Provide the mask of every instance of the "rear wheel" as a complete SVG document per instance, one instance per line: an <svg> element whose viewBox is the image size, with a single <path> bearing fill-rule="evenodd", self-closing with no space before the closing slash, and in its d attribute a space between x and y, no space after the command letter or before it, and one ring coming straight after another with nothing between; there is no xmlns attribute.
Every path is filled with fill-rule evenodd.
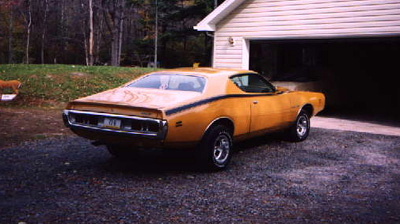
<svg viewBox="0 0 400 224"><path fill-rule="evenodd" d="M302 109L296 119L295 123L288 129L288 136L289 140L295 142L299 142L304 140L308 137L310 130L310 119L308 114L303 110Z"/></svg>
<svg viewBox="0 0 400 224"><path fill-rule="evenodd" d="M232 135L229 129L222 125L211 126L205 135L199 146L198 151L198 155L197 157L200 167L207 170L218 170L223 169L227 167L230 161L232 154Z"/></svg>

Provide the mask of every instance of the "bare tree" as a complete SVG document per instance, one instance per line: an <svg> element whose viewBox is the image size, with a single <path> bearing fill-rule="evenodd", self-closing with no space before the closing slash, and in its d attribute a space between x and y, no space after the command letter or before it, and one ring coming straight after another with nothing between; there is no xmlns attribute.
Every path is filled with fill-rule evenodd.
<svg viewBox="0 0 400 224"><path fill-rule="evenodd" d="M31 36L32 20L32 7L31 0L27 0L27 8L28 8L27 12L27 16L25 17L26 25L26 43L25 54L26 64L29 64L29 56L30 40Z"/></svg>
<svg viewBox="0 0 400 224"><path fill-rule="evenodd" d="M93 66L94 62L94 24L93 7L93 0L88 0L89 10L89 61L88 65Z"/></svg>
<svg viewBox="0 0 400 224"><path fill-rule="evenodd" d="M8 59L8 63L12 64L13 62L14 64L14 51L13 47L14 35L14 8L12 5L10 8L9 25L8 43L8 54L9 52Z"/></svg>
<svg viewBox="0 0 400 224"><path fill-rule="evenodd" d="M48 0L44 0L44 16L42 29L41 42L41 63L44 64L45 62L45 53L44 51L45 47L45 43L47 27L47 21L48 17L49 5Z"/></svg>
<svg viewBox="0 0 400 224"><path fill-rule="evenodd" d="M125 13L126 0L116 0L112 1L102 0L102 7L104 16L108 29L111 34L111 66L119 66L121 61L122 45L123 26Z"/></svg>

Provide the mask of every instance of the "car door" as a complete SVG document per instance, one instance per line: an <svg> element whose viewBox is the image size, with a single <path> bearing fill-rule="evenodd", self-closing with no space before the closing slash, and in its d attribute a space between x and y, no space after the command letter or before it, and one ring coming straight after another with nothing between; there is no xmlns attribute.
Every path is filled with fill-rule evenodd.
<svg viewBox="0 0 400 224"><path fill-rule="evenodd" d="M256 74L251 73L249 74L242 74L231 78L236 85L245 92L250 99L251 116L250 123L250 132L257 132L276 128L287 125L292 119L293 113L291 110L290 95L284 92L277 91L274 86L262 77Z"/></svg>

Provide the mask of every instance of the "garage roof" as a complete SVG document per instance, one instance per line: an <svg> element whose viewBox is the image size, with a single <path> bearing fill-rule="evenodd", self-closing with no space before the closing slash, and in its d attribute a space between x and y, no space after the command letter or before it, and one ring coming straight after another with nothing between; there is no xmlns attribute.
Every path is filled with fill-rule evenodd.
<svg viewBox="0 0 400 224"><path fill-rule="evenodd" d="M213 11L206 17L195 26L194 27L195 30L202 31L215 31L216 29L216 24L224 18L237 7L245 1L246 0L225 0L224 2Z"/></svg>

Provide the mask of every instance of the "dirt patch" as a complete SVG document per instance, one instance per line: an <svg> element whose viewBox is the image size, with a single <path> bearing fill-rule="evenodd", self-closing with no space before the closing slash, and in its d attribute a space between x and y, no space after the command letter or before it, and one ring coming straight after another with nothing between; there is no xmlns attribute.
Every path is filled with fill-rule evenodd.
<svg viewBox="0 0 400 224"><path fill-rule="evenodd" d="M63 109L34 108L14 108L0 107L0 149L17 145L23 142L57 136L72 135L72 132L64 126L61 115Z"/></svg>
<svg viewBox="0 0 400 224"><path fill-rule="evenodd" d="M71 77L76 79L79 78L88 78L89 76L90 75L85 73L79 72L75 72L70 74Z"/></svg>

